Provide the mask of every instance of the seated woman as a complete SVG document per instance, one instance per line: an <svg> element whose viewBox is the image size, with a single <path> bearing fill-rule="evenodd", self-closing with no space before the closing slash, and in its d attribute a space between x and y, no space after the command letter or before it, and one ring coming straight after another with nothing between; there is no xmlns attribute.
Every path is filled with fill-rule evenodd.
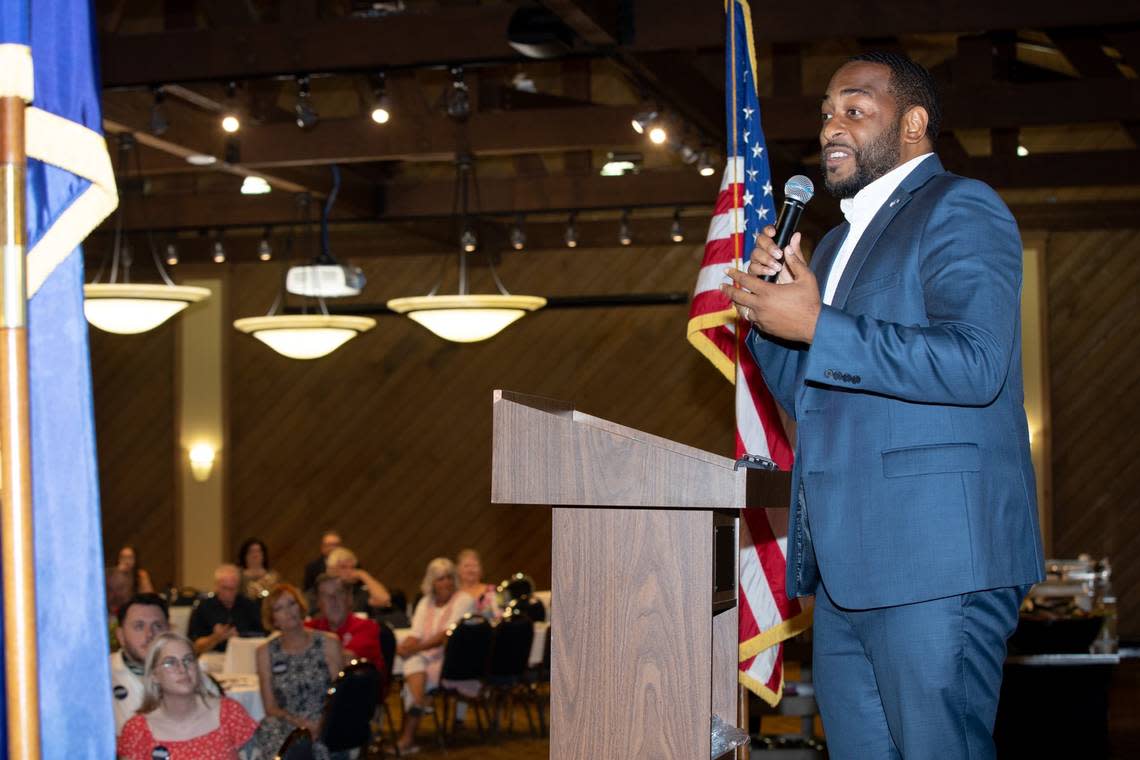
<svg viewBox="0 0 1140 760"><path fill-rule="evenodd" d="M288 584L279 584L271 590L262 605L262 618L265 629L279 631L280 635L259 646L256 655L261 695L266 716L258 727L253 742L263 758L274 758L287 736L296 728L305 728L315 737L319 734L321 713L327 691L337 676L343 664L341 644L335 634L304 628L304 600L299 590ZM317 758L326 758L330 755L323 745L315 744Z"/></svg>
<svg viewBox="0 0 1140 760"><path fill-rule="evenodd" d="M264 542L256 538L248 538L241 546L238 557L238 565L241 569L241 588L243 593L250 598L258 601L280 582L278 574L270 569L268 549Z"/></svg>
<svg viewBox="0 0 1140 760"><path fill-rule="evenodd" d="M460 589L475 600L474 612L483 616L493 622L501 616L501 611L498 607L496 596L496 587L483 581L483 571L479 554L476 550L469 548L458 552L456 563Z"/></svg>
<svg viewBox="0 0 1140 760"><path fill-rule="evenodd" d="M137 553L131 545L125 545L120 549L117 559L116 568L129 575L132 580L132 588L130 596L142 593L154 593L154 588L148 571L141 567L139 561Z"/></svg>
<svg viewBox="0 0 1140 760"><path fill-rule="evenodd" d="M449 626L474 609L475 601L469 595L458 589L458 579L454 563L449 559L440 557L432 560L428 565L421 587L424 595L417 604L413 617L411 634L398 645L397 653L404 658L405 702L408 708L403 731L398 743L402 752L413 746L416 728L427 704L426 694L439 683L442 666L444 644Z"/></svg>
<svg viewBox="0 0 1140 760"><path fill-rule="evenodd" d="M161 755L172 760L195 760L201 758L237 759L239 750L253 737L256 726L243 707L232 699L220 697L217 688L210 679L201 674L191 641L179 633L165 632L156 637L149 648L143 677L144 697L138 713L124 724L117 746L117 757L129 760L150 760ZM168 754L154 753L163 747Z"/></svg>

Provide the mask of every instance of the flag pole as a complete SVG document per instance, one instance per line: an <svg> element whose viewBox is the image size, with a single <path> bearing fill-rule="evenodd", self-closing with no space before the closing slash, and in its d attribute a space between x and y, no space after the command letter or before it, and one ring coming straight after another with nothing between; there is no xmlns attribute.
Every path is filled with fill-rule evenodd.
<svg viewBox="0 0 1140 760"><path fill-rule="evenodd" d="M0 546L2 550L3 580L5 684L7 708L7 736L9 757L21 760L38 760L40 753L38 671L32 517L27 336L27 309L25 259L25 183L26 179L25 104L21 97L0 97L0 257L0 424Z"/></svg>

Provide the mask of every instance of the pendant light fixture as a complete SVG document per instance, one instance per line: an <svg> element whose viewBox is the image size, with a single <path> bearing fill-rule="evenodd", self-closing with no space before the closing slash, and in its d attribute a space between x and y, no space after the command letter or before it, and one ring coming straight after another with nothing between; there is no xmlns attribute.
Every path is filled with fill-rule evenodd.
<svg viewBox="0 0 1140 760"><path fill-rule="evenodd" d="M439 281L427 295L396 298L387 302L388 309L407 316L440 337L453 342L468 343L489 339L528 313L546 306L546 299L542 297L510 294L499 278L489 257L490 271L499 293L493 294L470 294L468 288L467 257L474 253L476 239L472 220L469 215L469 187L473 180L474 167L472 159L468 154L457 157L456 193L459 228L462 232L458 248L458 294L438 295Z"/></svg>
<svg viewBox="0 0 1140 760"><path fill-rule="evenodd" d="M323 297L316 297L316 313L278 314L285 298L285 285L283 276L277 297L266 316L236 319L233 324L238 331L251 335L278 353L289 358L304 360L315 359L328 355L356 336L373 328L376 324L374 319L362 316L329 314ZM333 165L333 188L323 208L321 220L321 258L332 260L328 240L328 217L340 186L339 168ZM298 213L306 222L310 203L308 193L299 196ZM292 229L286 244L287 249L282 266L287 266L293 243Z"/></svg>
<svg viewBox="0 0 1140 760"><path fill-rule="evenodd" d="M191 304L208 298L211 292L207 288L176 285L168 275L149 231L146 234L148 249L163 283L131 283L132 253L122 227L129 194L120 190L121 201L116 217L108 283L100 282L107 264L105 260L93 283L84 285L84 312L88 321L101 330L121 334L137 334L156 328ZM129 154L135 147L135 139L131 133L121 133L119 137L119 182L124 182L129 166ZM141 181L141 167L136 150L135 155L137 173Z"/></svg>

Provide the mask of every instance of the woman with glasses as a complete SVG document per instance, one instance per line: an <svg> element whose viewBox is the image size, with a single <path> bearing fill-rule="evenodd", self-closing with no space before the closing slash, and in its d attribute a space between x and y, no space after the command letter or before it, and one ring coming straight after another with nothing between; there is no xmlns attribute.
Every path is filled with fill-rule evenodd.
<svg viewBox="0 0 1140 760"><path fill-rule="evenodd" d="M117 756L126 760L149 760L160 757L176 760L229 760L238 758L238 752L253 736L256 726L243 707L233 700L221 697L214 683L200 672L191 641L179 634L168 631L156 637L148 650L143 678L144 696L138 713L124 724L117 748Z"/></svg>
<svg viewBox="0 0 1140 760"><path fill-rule="evenodd" d="M315 737L319 736L321 715L326 694L343 666L343 655L339 640L335 634L307 629L303 625L305 614L304 598L297 588L288 584L277 584L262 603L262 621L266 630L276 630L281 633L258 647L256 655L261 695L266 715L257 730L254 741L262 758L272 758L277 755L283 742L295 728L305 728ZM316 758L328 758L328 751L318 742L314 747Z"/></svg>

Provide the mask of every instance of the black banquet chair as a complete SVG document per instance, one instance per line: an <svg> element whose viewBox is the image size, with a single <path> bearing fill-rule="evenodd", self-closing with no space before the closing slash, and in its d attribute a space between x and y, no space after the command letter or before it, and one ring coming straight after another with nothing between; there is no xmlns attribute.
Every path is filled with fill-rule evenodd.
<svg viewBox="0 0 1140 760"><path fill-rule="evenodd" d="M516 607L508 607L502 619L495 625L492 639L485 684L486 693L490 696L493 733L498 733L501 714L505 703L508 731L513 730L514 697L518 696L527 702L529 695L524 684L524 675L527 669L534 633L534 625L530 617ZM532 732L539 734L527 709L526 716Z"/></svg>
<svg viewBox="0 0 1140 760"><path fill-rule="evenodd" d="M381 684L380 701L380 709L383 722L387 722L390 737L394 746L397 742L396 725L388 704L388 698L394 688L399 686L394 680L393 670L396 656L397 640L393 627L385 621L379 621L379 633L380 649L384 659L385 674Z"/></svg>
<svg viewBox="0 0 1140 760"><path fill-rule="evenodd" d="M486 618L469 613L448 629L439 685L431 693L438 703L442 702L442 710L436 710L433 716L440 745L444 747L444 735L454 718L454 704L460 701L467 702L473 708L480 737L485 737L481 710L484 706L482 698L484 681L494 628ZM480 682L478 696L473 697L463 693L462 688L474 681Z"/></svg>
<svg viewBox="0 0 1140 760"><path fill-rule="evenodd" d="M275 756L272 760L315 760L313 742L310 732L303 728L296 728L288 735Z"/></svg>
<svg viewBox="0 0 1140 760"><path fill-rule="evenodd" d="M371 738L371 722L377 707L380 687L380 674L375 665L367 660L359 659L350 662L342 671L328 692L323 711L319 739L332 753L358 748L365 757Z"/></svg>

